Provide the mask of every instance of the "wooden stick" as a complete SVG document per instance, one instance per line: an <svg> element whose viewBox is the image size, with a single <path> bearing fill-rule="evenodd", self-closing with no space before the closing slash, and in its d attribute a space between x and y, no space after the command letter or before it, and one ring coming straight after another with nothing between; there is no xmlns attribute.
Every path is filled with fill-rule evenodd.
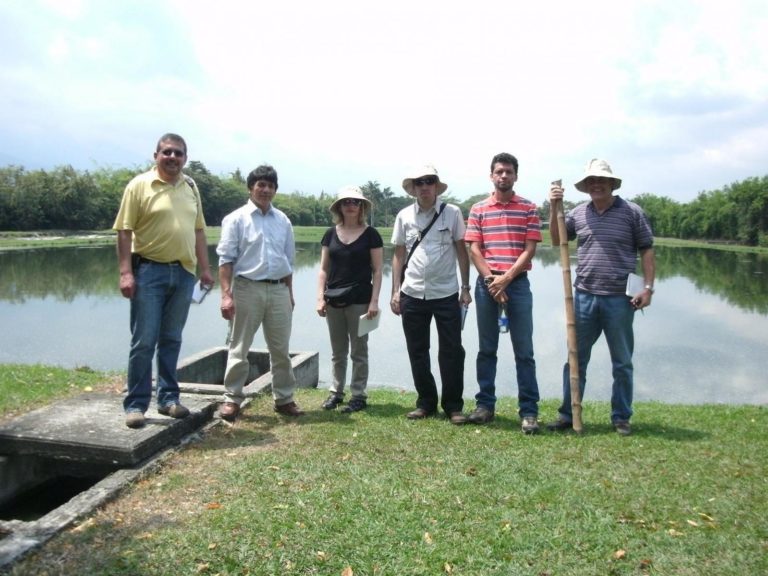
<svg viewBox="0 0 768 576"><path fill-rule="evenodd" d="M572 283L571 279L570 260L567 232L563 204L562 200L553 200L551 209L556 211L557 222L560 242L560 258L562 271L565 303L569 374L571 397L573 430L577 433L583 432L581 398L579 380L578 349ZM562 181L557 181L552 183L560 186Z"/></svg>

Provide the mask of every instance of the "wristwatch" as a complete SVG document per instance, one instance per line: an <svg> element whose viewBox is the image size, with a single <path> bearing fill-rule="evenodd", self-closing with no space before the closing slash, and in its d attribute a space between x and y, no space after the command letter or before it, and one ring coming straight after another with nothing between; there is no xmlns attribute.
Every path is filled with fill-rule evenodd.
<svg viewBox="0 0 768 576"><path fill-rule="evenodd" d="M647 290L652 294L656 293L655 292L653 285L647 284L643 287Z"/></svg>
<svg viewBox="0 0 768 576"><path fill-rule="evenodd" d="M464 284L462 285L461 286L461 290L470 290L471 288L472 287L468 284Z"/></svg>

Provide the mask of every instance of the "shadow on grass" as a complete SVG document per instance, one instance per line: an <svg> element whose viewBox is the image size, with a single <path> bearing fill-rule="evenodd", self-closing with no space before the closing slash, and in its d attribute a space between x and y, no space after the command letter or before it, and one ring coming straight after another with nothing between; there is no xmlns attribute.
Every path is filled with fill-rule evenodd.
<svg viewBox="0 0 768 576"><path fill-rule="evenodd" d="M632 423L632 434L626 439L656 437L678 442L696 442L711 438L711 433L706 431L676 427L654 422L641 422ZM555 431L551 432L544 429L544 433L553 436L575 436L579 437L613 435L617 435L611 424L607 423L592 424L587 422L584 425L582 434L577 434L571 430L560 432Z"/></svg>

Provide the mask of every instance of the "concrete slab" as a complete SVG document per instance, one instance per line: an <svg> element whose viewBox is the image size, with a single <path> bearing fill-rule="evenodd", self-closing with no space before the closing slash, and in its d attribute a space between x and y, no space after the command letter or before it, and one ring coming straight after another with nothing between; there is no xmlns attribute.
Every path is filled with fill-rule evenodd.
<svg viewBox="0 0 768 576"><path fill-rule="evenodd" d="M213 417L216 404L210 397L191 394L182 394L181 401L191 412L187 418L177 420L158 414L153 406L147 413L147 425L143 428L134 430L125 426L121 395L96 393L88 393L64 400L20 416L0 426L0 454L32 454L38 456L84 461L121 467L135 465L173 444L178 443L181 438L200 428Z"/></svg>
<svg viewBox="0 0 768 576"><path fill-rule="evenodd" d="M183 360L179 365L180 384L182 402L191 412L187 419L177 420L158 414L154 405L147 413L147 426L136 431L125 426L121 394L88 393L54 403L18 417L0 426L0 502L8 501L28 485L54 478L61 473L106 476L96 484L36 521L0 520L0 572L33 549L43 544L55 534L118 494L122 488L152 468L156 462L172 453L180 445L198 436L199 431L217 423L213 418L223 387L222 383L227 354L226 347L212 349ZM272 382L267 351L253 350L249 354L251 373L245 390L248 397L269 392ZM292 362L298 387L314 387L318 386L319 356L317 352L291 352Z"/></svg>
<svg viewBox="0 0 768 576"><path fill-rule="evenodd" d="M180 391L198 394L220 395L224 392L223 381L228 355L228 347L222 346L209 349L183 359L178 365L177 372ZM267 350L251 349L248 355L250 368L243 391L244 397L252 397L271 389L272 383L269 354ZM298 388L316 388L319 381L319 353L308 351L290 351L292 365Z"/></svg>

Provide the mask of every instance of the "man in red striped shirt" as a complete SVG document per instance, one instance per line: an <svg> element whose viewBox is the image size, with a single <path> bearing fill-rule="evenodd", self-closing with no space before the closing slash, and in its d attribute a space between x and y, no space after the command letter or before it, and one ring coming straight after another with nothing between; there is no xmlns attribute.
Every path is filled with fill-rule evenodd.
<svg viewBox="0 0 768 576"><path fill-rule="evenodd" d="M482 424L491 422L495 415L495 382L499 333L508 329L514 351L518 386L519 412L524 434L538 433L538 406L539 396L533 346L532 294L527 274L538 243L541 239L540 223L535 204L515 193L514 185L517 180L518 160L510 154L501 152L492 159L490 178L495 188L488 198L475 204L470 211L465 239L470 246L470 257L479 274L475 288L475 293L479 338L479 349L476 365L479 390L476 396L477 407L468 418L471 423Z"/></svg>

